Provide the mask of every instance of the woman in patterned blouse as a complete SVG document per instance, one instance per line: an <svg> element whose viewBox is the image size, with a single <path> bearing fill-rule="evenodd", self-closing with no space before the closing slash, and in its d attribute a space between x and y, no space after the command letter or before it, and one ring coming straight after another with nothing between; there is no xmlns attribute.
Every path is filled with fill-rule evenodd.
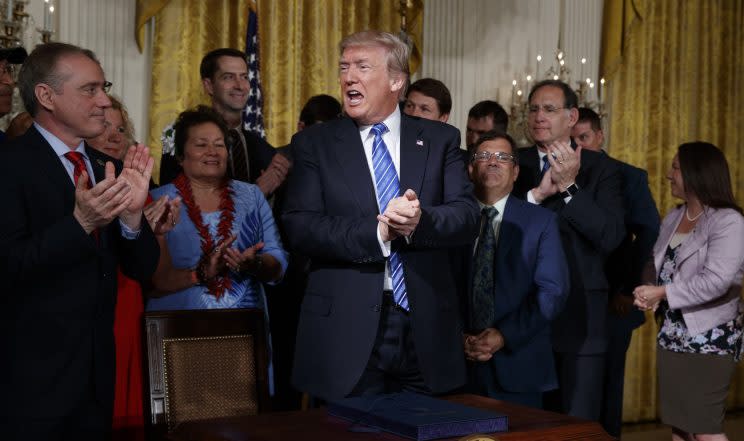
<svg viewBox="0 0 744 441"><path fill-rule="evenodd" d="M639 286L634 290L635 304L642 310L654 309L661 325L658 335L657 362L661 418L663 422L672 426L672 440L727 440L722 428L725 400L736 363L742 356L742 314L740 300L742 277L744 273L744 217L733 196L728 165L722 152L714 145L702 142L693 142L680 145L668 174L672 195L685 201L665 216L654 250L653 266L646 281L657 284Z"/></svg>

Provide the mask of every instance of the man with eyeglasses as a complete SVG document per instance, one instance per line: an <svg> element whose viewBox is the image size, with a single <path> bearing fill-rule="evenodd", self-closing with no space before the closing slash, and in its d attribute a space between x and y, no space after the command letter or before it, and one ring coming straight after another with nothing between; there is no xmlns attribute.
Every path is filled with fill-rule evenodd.
<svg viewBox="0 0 744 441"><path fill-rule="evenodd" d="M520 174L515 185L514 194L556 212L570 275L571 288L565 307L553 323L553 344L559 381L559 392L546 394L546 408L597 421L601 407L604 364L607 341L606 322L608 295L608 284L604 269L606 258L621 242L625 235L623 216L622 181L618 166L599 153L577 147L569 137L578 117L578 100L574 91L565 83L555 80L544 80L534 86L529 95L528 129L536 144L519 151Z"/></svg>
<svg viewBox="0 0 744 441"><path fill-rule="evenodd" d="M113 330L118 264L125 274L139 281L149 280L160 258L157 242L143 215L153 161L145 145L132 146L122 163L90 148L84 140L101 134L104 129L104 112L111 104L105 90L110 86L93 52L61 42L38 45L25 61L19 73L19 86L24 105L35 121L25 134L6 143L0 167L0 187L5 190L4 209L0 222L0 311L0 353L4 354L0 369L0 432L5 440L40 440L105 439L111 430L114 381L114 353Z"/></svg>
<svg viewBox="0 0 744 441"><path fill-rule="evenodd" d="M4 48L0 49L0 117L3 117L12 111L13 97L13 93L15 86L15 81L14 77L15 65L23 63L27 56L26 50L20 46L13 48ZM0 144L5 140L5 133L0 130Z"/></svg>
<svg viewBox="0 0 744 441"><path fill-rule="evenodd" d="M558 387L550 338L550 323L562 309L569 288L568 273L555 214L550 211L509 195L520 171L515 143L510 136L501 132L491 131L483 135L475 144L468 170L482 214L479 236L474 245L464 249L458 259L460 292L468 294L463 299L464 347L468 365L468 387L470 392L538 408L542 408L542 393Z"/></svg>

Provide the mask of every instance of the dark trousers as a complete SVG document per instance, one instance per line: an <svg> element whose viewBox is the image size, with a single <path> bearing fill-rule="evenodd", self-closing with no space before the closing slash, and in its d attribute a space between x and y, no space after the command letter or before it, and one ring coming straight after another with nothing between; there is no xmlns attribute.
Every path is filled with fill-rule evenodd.
<svg viewBox="0 0 744 441"><path fill-rule="evenodd" d="M545 393L545 409L595 421L599 421L602 400L605 354L599 354L585 355L569 353L561 353L555 352L556 369L559 381L559 389Z"/></svg>
<svg viewBox="0 0 744 441"><path fill-rule="evenodd" d="M616 318L617 324L609 328L608 337L608 344L605 363L604 395L600 418L600 422L604 429L613 437L620 438L622 422L623 396L626 353L630 345L633 329L628 329L628 325L622 323L620 318Z"/></svg>
<svg viewBox="0 0 744 441"><path fill-rule="evenodd" d="M468 382L466 388L466 392L489 397L500 400L535 408L542 409L543 405L543 392L511 392L503 389L491 366L491 361L483 362L478 362L468 361Z"/></svg>
<svg viewBox="0 0 744 441"><path fill-rule="evenodd" d="M103 406L92 398L83 403L73 414L62 417L45 418L37 417L16 417L0 416L0 431L4 440L11 441L66 441L70 440L95 441L111 439L112 415L113 410L111 406Z"/></svg>
<svg viewBox="0 0 744 441"><path fill-rule="evenodd" d="M392 293L386 291L383 297L383 306L377 335L369 361L360 379L349 396L372 395L407 391L431 395L431 391L425 383L420 371L414 345L409 313L397 306L392 299Z"/></svg>

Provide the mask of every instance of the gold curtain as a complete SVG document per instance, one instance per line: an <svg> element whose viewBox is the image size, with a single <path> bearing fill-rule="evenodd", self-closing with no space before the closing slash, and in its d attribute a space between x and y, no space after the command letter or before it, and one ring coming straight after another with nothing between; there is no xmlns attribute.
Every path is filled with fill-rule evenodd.
<svg viewBox="0 0 744 441"><path fill-rule="evenodd" d="M663 217L679 201L672 198L665 176L680 143L695 140L705 140L713 143L723 150L730 166L735 195L739 204L744 204L744 136L741 129L743 118L739 110L744 99L744 0L606 0L603 28L603 71L608 81L610 96L609 126L611 139L610 151L614 157L648 170L651 190ZM624 420L630 422L657 419L656 359L655 354L657 328L649 314L646 323L634 333L626 365ZM744 368L741 363L737 368L728 401L729 407L744 407Z"/></svg>
<svg viewBox="0 0 744 441"><path fill-rule="evenodd" d="M327 0L320 2L301 0L259 0L261 66L262 84L265 95L264 106L265 123L269 141L272 145L279 146L288 143L295 132L301 108L309 97L319 94L327 94L340 98L337 67L339 58L338 43L346 35L366 29L377 29L398 34L400 27L399 0ZM423 14L421 10L423 3L419 0L410 3L408 10L409 27L414 33L414 42L420 41Z"/></svg>
<svg viewBox="0 0 744 441"><path fill-rule="evenodd" d="M377 29L397 33L400 27L399 0L361 0L259 0L257 4L259 27L261 79L264 96L264 120L268 141L275 146L287 144L295 131L301 107L310 96L323 93L340 98L337 76L338 43L343 36L363 29ZM197 104L210 102L202 89L198 70L201 59L207 51L220 47L245 48L247 16L251 1L219 0L137 0L137 36L142 38L144 25L151 17L155 18L153 49L152 89L150 101L150 128L147 142L158 164L161 150L160 134L163 128L175 119L178 113ZM423 17L423 0L407 0L409 33L416 45L411 65L412 69L419 66Z"/></svg>

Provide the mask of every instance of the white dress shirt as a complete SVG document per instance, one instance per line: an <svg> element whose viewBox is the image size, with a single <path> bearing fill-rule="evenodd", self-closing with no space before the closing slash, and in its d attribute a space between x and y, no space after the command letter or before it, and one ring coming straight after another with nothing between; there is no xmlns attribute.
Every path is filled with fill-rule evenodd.
<svg viewBox="0 0 744 441"><path fill-rule="evenodd" d="M509 194L500 199L491 206L495 208L498 212L497 216L494 219L491 226L495 238L495 242L497 245L499 235L500 225L503 219L505 207ZM474 246L473 251L473 255L476 252L478 244L479 237L477 237ZM490 206L488 205L484 204L480 201L478 201L479 206L482 212L483 208ZM479 230L482 228L482 224L481 224ZM481 222L484 220L481 218Z"/></svg>
<svg viewBox="0 0 744 441"><path fill-rule="evenodd" d="M396 106L394 112L382 121L389 130L382 137L392 159L396 172L400 181L400 139L401 117L400 111L398 106ZM374 144L374 134L371 130L373 125L364 125L358 127L363 145L364 151L373 184L376 182L373 165L372 152ZM377 232L377 238L381 248L384 257L389 257L391 250L391 241L382 241L378 227ZM392 290L392 276L388 262L385 266L384 290ZM376 185L374 185L376 198L378 201L378 209L380 208Z"/></svg>
<svg viewBox="0 0 744 441"><path fill-rule="evenodd" d="M538 163L541 171L544 163L543 158L547 156L547 153L542 151L540 148L537 148L539 157L539 161ZM527 201L533 204L539 205L532 194L532 190L527 191ZM568 196L563 198L565 203L568 204L571 200L573 196Z"/></svg>
<svg viewBox="0 0 744 441"><path fill-rule="evenodd" d="M67 172L73 185L75 184L74 177L74 163L67 158L65 154L72 151L81 153L85 163L87 172L91 187L96 185L95 177L93 171L90 161L86 151L85 143L81 140L80 144L74 149L69 148L66 144L53 134L45 129L34 121L34 126L37 130L51 146L57 156ZM121 235L126 239L135 239L139 236L140 229L134 230L130 228L119 219L119 223L121 227Z"/></svg>

